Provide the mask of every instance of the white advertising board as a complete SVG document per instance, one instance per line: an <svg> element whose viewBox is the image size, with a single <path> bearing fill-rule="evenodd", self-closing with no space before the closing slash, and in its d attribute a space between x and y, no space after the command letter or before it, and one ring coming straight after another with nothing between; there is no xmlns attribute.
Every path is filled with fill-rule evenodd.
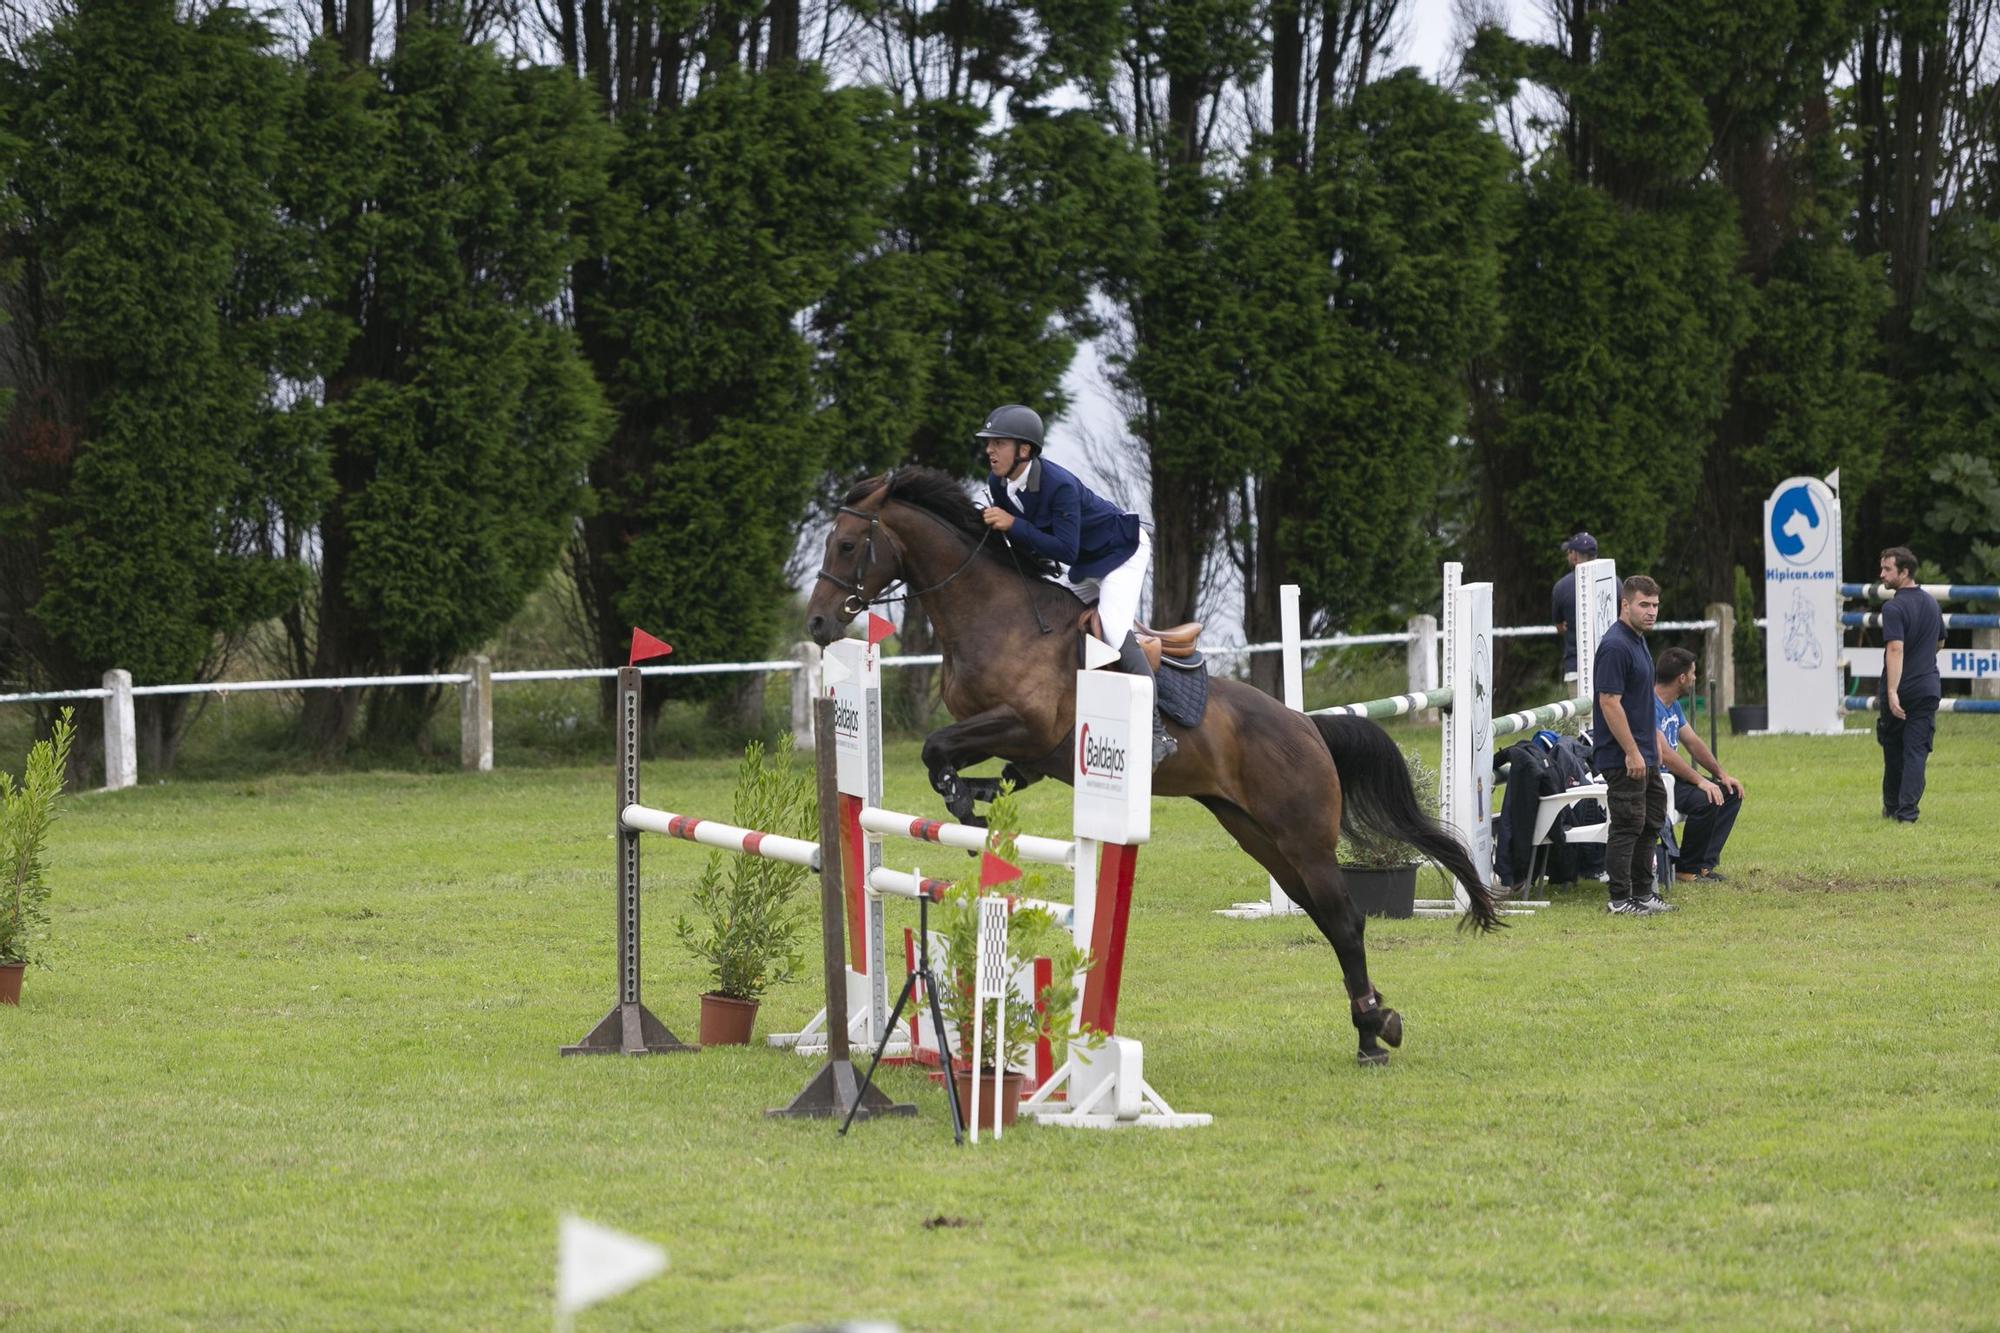
<svg viewBox="0 0 2000 1333"><path fill-rule="evenodd" d="M1827 734L1841 732L1839 663L1841 634L1839 612L1840 509L1837 492L1825 480L1795 476L1777 484L1764 506L1766 653L1768 727L1771 732Z"/></svg>
<svg viewBox="0 0 2000 1333"><path fill-rule="evenodd" d="M1153 682L1148 678L1098 671L1078 672L1073 785L1074 828L1077 838L1129 845L1145 844L1150 837Z"/></svg>

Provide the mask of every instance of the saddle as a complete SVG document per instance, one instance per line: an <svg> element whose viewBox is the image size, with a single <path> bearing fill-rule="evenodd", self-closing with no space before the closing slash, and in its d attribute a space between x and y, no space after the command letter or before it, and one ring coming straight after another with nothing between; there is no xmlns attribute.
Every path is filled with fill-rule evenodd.
<svg viewBox="0 0 2000 1333"><path fill-rule="evenodd" d="M1157 672L1162 664L1162 658L1171 659L1176 666L1197 656L1197 642L1203 626L1200 622L1190 622L1160 631L1135 623L1134 634L1152 669ZM1096 606L1088 606L1079 618L1078 625L1082 631L1104 639L1102 624Z"/></svg>

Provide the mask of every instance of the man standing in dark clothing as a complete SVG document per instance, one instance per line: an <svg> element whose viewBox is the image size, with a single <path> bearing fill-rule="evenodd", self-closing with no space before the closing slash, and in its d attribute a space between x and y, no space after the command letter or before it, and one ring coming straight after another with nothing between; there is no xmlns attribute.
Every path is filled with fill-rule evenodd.
<svg viewBox="0 0 2000 1333"><path fill-rule="evenodd" d="M1619 620L1603 635L1594 658L1595 715L1593 765L1606 782L1609 828L1605 853L1612 914L1646 916L1675 909L1659 897L1654 885L1654 848L1666 818L1667 800L1657 747L1655 664L1644 637L1658 619L1659 587L1649 576L1633 575L1622 582Z"/></svg>
<svg viewBox="0 0 2000 1333"><path fill-rule="evenodd" d="M1561 550L1570 568L1555 584L1552 591L1552 619L1558 628L1561 642L1561 671L1564 682L1575 682L1578 672L1578 654L1575 618L1575 569L1579 564L1597 558L1596 540L1588 532L1578 532L1562 544Z"/></svg>
<svg viewBox="0 0 2000 1333"><path fill-rule="evenodd" d="M1893 547L1881 552L1879 574L1881 585L1896 592L1881 614L1885 647L1876 731L1884 757L1883 816L1907 823L1916 823L1925 784L1927 758L1933 747L1936 715L1942 692L1936 654L1943 636L1942 616L1935 599L1916 584L1917 559L1908 547Z"/></svg>

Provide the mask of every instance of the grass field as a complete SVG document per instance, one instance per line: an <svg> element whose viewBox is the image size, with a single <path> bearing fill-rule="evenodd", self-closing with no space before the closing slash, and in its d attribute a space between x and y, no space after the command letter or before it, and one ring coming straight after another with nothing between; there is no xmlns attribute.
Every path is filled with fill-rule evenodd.
<svg viewBox="0 0 2000 1333"><path fill-rule="evenodd" d="M1944 718L1921 826L1877 820L1878 751L1867 738L1725 740L1723 754L1751 791L1719 886L1685 890L1679 914L1641 921L1607 918L1595 885L1489 939L1422 921L1370 925L1373 976L1409 1025L1390 1069L1358 1070L1332 952L1306 925L1228 922L1208 910L1263 893L1262 876L1194 805L1161 803L1140 870L1120 1029L1145 1040L1149 1078L1178 1108L1215 1114L1209 1129L1096 1135L1029 1129L955 1152L940 1094L905 1072L890 1084L921 1116L863 1125L845 1142L825 1124L766 1121L811 1072L799 1057L762 1048L640 1060L557 1058L613 1001L610 764L491 773L382 772L190 781L75 799L55 838L57 969L28 975L24 1008L0 1012L0 1325L12 1329L529 1329L548 1323L555 1219L562 1209L660 1241L672 1256L668 1275L580 1318L580 1329L756 1329L863 1316L931 1329L1659 1326L1993 1328L2000 1270L2000 731L1979 718ZM691 1036L700 977L667 928L702 860L694 848L648 844L646 996L669 1025ZM724 812L729 760L650 764L650 803ZM794 1027L816 1008L815 985L798 983L767 1000L759 1032ZM912 745L891 752L891 799L928 809ZM1029 827L1066 828L1066 791L1028 792ZM927 873L958 869L931 848Z"/></svg>

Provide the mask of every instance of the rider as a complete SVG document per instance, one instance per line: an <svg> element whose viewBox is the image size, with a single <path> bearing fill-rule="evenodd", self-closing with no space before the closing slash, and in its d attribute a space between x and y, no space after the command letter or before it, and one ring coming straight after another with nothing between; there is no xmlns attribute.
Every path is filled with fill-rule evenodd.
<svg viewBox="0 0 2000 1333"><path fill-rule="evenodd" d="M984 522L1033 552L1065 566L1071 586L1080 590L1095 589L1105 641L1119 651L1118 671L1151 677L1153 672L1132 631L1151 564L1151 536L1138 517L1097 496L1069 471L1041 457L1045 429L1040 415L1019 404L996 407L978 433L991 471L986 483L993 503L983 509ZM1154 717L1153 766L1174 755L1178 742L1166 732L1156 707Z"/></svg>

